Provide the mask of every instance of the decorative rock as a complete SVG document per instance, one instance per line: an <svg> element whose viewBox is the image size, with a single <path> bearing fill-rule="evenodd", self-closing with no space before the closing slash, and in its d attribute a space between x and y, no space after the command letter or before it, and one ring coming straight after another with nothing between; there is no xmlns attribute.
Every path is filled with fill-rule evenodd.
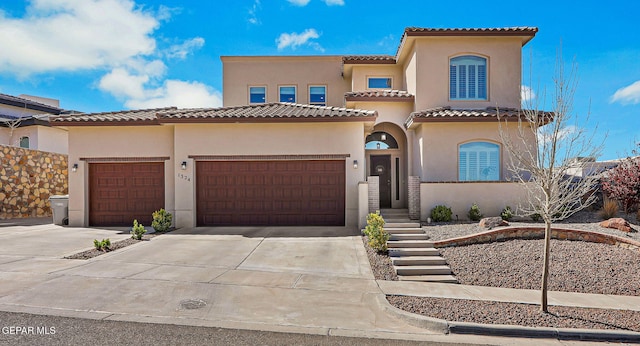
<svg viewBox="0 0 640 346"><path fill-rule="evenodd" d="M635 231L630 227L630 225L625 219L621 218L611 218L600 223L600 226L606 228L617 229L624 232L631 232Z"/></svg>
<svg viewBox="0 0 640 346"><path fill-rule="evenodd" d="M500 217L488 217L480 220L479 225L481 227L489 229L500 226L508 226L509 224L508 222L504 220Z"/></svg>

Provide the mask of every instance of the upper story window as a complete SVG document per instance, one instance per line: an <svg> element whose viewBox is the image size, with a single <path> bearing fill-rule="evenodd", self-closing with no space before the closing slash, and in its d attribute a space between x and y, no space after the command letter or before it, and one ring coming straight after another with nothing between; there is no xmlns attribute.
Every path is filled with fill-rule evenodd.
<svg viewBox="0 0 640 346"><path fill-rule="evenodd" d="M368 88L371 89L391 89L392 87L392 78L388 77L369 77L367 83Z"/></svg>
<svg viewBox="0 0 640 346"><path fill-rule="evenodd" d="M498 144L487 142L469 142L459 146L459 181L498 181L500 176L500 148Z"/></svg>
<svg viewBox="0 0 640 346"><path fill-rule="evenodd" d="M266 87L262 86L251 86L250 88L249 86L250 99L250 103L265 103L266 101Z"/></svg>
<svg viewBox="0 0 640 346"><path fill-rule="evenodd" d="M487 59L477 56L461 56L450 59L449 65L450 81L449 91L451 100L487 100Z"/></svg>
<svg viewBox="0 0 640 346"><path fill-rule="evenodd" d="M310 86L309 89L309 103L313 105L317 105L324 106L326 105L326 86Z"/></svg>
<svg viewBox="0 0 640 346"><path fill-rule="evenodd" d="M296 87L294 86L280 86L279 89L279 101L282 102L295 103L296 101Z"/></svg>

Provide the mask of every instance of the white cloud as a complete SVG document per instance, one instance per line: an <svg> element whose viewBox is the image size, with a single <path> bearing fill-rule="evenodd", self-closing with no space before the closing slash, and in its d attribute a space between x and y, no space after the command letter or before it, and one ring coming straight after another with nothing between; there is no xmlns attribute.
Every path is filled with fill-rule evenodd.
<svg viewBox="0 0 640 346"><path fill-rule="evenodd" d="M530 86L521 85L521 101L523 104L532 100L536 98L536 95L532 88L528 87Z"/></svg>
<svg viewBox="0 0 640 346"><path fill-rule="evenodd" d="M315 29L311 28L301 33L282 33L276 40L278 51L288 47L295 49L299 46L306 44L309 44L313 46L317 49L322 49L318 44L314 42L310 42L310 40L319 38L319 35Z"/></svg>
<svg viewBox="0 0 640 346"><path fill-rule="evenodd" d="M254 3L248 12L249 16L248 22L255 25L262 24L257 16L257 12L261 9L261 4L260 0L255 0Z"/></svg>
<svg viewBox="0 0 640 346"><path fill-rule="evenodd" d="M196 37L185 41L181 44L172 46L168 49L167 56L171 58L185 59L190 53L203 47L205 42L204 38Z"/></svg>
<svg viewBox="0 0 640 346"><path fill-rule="evenodd" d="M636 104L640 103L640 80L625 87L618 89L610 99L610 102L619 102L623 104Z"/></svg>
<svg viewBox="0 0 640 346"><path fill-rule="evenodd" d="M332 6L336 5L339 6L343 6L345 4L344 1L345 0L323 0L328 6Z"/></svg>
<svg viewBox="0 0 640 346"><path fill-rule="evenodd" d="M311 1L309 0L286 0L290 3L296 6L305 6Z"/></svg>

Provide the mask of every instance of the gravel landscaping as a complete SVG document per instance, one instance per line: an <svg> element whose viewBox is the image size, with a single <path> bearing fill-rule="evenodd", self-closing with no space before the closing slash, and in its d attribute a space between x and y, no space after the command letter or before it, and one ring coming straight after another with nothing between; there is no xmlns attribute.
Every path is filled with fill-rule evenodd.
<svg viewBox="0 0 640 346"><path fill-rule="evenodd" d="M64 259L76 259L87 260L104 254L110 252L138 243L138 242L147 241L155 237L169 232L154 232L156 233L147 234L143 235L142 239L138 240L130 238L116 242L111 243L109 249L105 251L95 249L95 248L77 253L69 256L64 257Z"/></svg>

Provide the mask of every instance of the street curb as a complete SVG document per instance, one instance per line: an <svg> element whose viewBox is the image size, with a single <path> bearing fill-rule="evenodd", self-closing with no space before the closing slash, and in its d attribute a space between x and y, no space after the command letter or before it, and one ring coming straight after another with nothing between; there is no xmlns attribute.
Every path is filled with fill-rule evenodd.
<svg viewBox="0 0 640 346"><path fill-rule="evenodd" d="M596 341L627 342L640 343L640 333L629 331L623 331L588 329L560 328L544 327L532 327L513 325L485 324L466 322L458 322L445 320L413 313L394 307L389 303L384 294L379 294L377 298L379 306L385 311L397 318L413 326L444 334L468 334L492 336L518 337L533 338L542 338L563 340Z"/></svg>

